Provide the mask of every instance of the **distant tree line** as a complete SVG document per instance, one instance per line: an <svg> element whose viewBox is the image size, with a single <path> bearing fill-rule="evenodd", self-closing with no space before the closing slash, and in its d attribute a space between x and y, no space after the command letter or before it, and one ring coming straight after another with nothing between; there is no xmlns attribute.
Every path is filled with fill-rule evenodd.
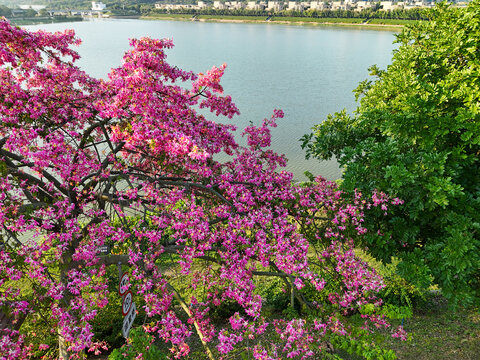
<svg viewBox="0 0 480 360"><path fill-rule="evenodd" d="M424 9L416 8L414 9L404 9L386 10L376 9L365 9L360 11L348 10L314 10L300 11L286 10L279 12L275 12L275 17L298 17L321 18L340 18L389 19L412 20L428 20L428 14ZM199 9L189 9L188 8L171 10L165 9L152 9L149 13L144 15L164 14L168 13L175 14L210 15L250 16L267 16L272 14L272 11L261 10L239 9L232 10L230 9L216 9L210 8L198 10Z"/></svg>
<svg viewBox="0 0 480 360"><path fill-rule="evenodd" d="M11 16L11 9L8 8L8 7L1 5L0 6L0 16L8 17Z"/></svg>

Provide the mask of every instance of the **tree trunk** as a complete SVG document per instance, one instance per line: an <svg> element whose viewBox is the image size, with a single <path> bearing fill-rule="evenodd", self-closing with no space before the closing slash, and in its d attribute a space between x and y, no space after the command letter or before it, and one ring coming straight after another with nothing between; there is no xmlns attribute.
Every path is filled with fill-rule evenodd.
<svg viewBox="0 0 480 360"><path fill-rule="evenodd" d="M59 354L59 359L62 360L69 360L72 354L67 350L68 348L68 346L64 338L61 334L61 328L58 328L58 334Z"/></svg>

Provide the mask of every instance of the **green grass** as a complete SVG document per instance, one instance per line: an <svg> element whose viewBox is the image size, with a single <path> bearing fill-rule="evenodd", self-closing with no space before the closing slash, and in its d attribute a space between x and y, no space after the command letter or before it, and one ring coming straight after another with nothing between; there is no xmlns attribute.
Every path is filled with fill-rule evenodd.
<svg viewBox="0 0 480 360"><path fill-rule="evenodd" d="M268 16L244 16L224 15L199 15L196 17L200 19L211 20L231 20L250 21L265 21L267 17Z"/></svg>
<svg viewBox="0 0 480 360"><path fill-rule="evenodd" d="M405 330L411 335L411 339L406 342L399 342L392 338L387 339L387 346L395 351L399 359L404 360L472 360L480 358L480 313L477 311L460 311L456 313L446 310L438 309L428 313L416 313L412 318L405 320L404 325ZM398 325L400 321L397 321L393 324Z"/></svg>
<svg viewBox="0 0 480 360"><path fill-rule="evenodd" d="M272 21L279 21L298 22L321 23L340 23L355 24L359 24L361 23L365 20L361 18L321 18L299 17L283 17L277 16L279 17L274 17Z"/></svg>
<svg viewBox="0 0 480 360"><path fill-rule="evenodd" d="M265 21L268 16L244 16L222 15L196 15L196 19L211 20L230 20L251 21ZM145 18L152 19L172 19L187 20L191 20L194 15L190 14L156 14Z"/></svg>
<svg viewBox="0 0 480 360"><path fill-rule="evenodd" d="M414 24L420 21L418 20L410 20L390 19L370 19L368 22L368 24L374 24L393 25L405 25Z"/></svg>
<svg viewBox="0 0 480 360"><path fill-rule="evenodd" d="M190 20L192 17L192 15L190 14L157 14L153 15L150 15L143 18L152 19L177 19L182 20L186 19Z"/></svg>

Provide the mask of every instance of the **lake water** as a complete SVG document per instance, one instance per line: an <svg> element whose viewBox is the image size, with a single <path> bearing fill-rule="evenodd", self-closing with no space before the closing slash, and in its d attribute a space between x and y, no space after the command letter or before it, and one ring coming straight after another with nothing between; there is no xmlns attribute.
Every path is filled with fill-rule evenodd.
<svg viewBox="0 0 480 360"><path fill-rule="evenodd" d="M82 22L37 25L26 27L32 30L41 29L53 31L73 28L83 42L79 49L81 59L78 64L90 74L99 77L105 77L109 69L119 65L124 51L128 49L128 39L146 36L173 39L175 47L167 52L169 62L183 69L201 72L227 62L227 69L223 78L224 93L231 95L240 110L241 115L230 120L220 119L238 125L237 135L250 121L258 125L263 118L270 116L273 109L278 108L285 112L285 118L278 122L278 127L273 131L274 137L272 146L275 151L286 154L289 160L287 170L293 172L297 180L304 179L303 173L307 170L333 180L342 175L335 161L321 162L314 160L306 161L299 140L303 134L310 132L312 126L324 120L328 114L345 109L350 112L356 107L352 91L358 83L368 77L368 66L376 64L383 69L389 64L394 47L394 32L327 26L303 26L268 24L189 22L179 21L158 21L102 19Z"/></svg>

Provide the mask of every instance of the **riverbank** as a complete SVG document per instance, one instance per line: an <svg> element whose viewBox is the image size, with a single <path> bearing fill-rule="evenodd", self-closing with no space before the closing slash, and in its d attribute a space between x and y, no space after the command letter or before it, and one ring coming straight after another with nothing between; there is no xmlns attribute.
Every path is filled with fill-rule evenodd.
<svg viewBox="0 0 480 360"><path fill-rule="evenodd" d="M21 18L8 18L7 20L12 24L19 26L29 25L46 24L56 23L73 22L83 21L83 18L80 16L57 16L53 17L43 17Z"/></svg>
<svg viewBox="0 0 480 360"><path fill-rule="evenodd" d="M250 23L262 23L281 24L304 25L332 26L353 27L367 29L399 31L406 25L416 23L416 20L373 19L368 20L360 18L320 18L298 17L272 17L268 19L264 16L243 16L221 15L203 15L181 14L158 14L154 16L143 16L142 19L153 20L168 20L189 21L212 22Z"/></svg>

